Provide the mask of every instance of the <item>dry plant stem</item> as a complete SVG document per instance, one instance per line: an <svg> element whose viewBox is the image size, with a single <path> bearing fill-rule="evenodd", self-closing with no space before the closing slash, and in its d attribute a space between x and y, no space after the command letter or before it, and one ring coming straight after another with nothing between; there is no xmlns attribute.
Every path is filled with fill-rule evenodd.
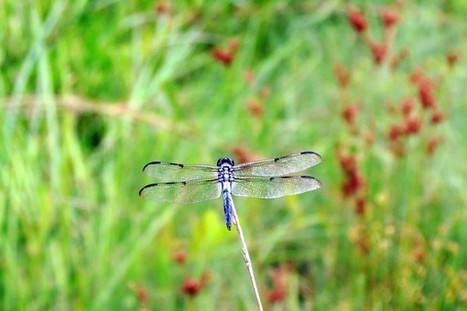
<svg viewBox="0 0 467 311"><path fill-rule="evenodd" d="M248 271L251 280L258 306L259 311L263 311L263 307L257 286L255 278L252 263L249 254L248 248L243 233L237 213L234 205L232 200L233 221L232 221L237 230L239 236L241 241L242 247L242 253L243 259Z"/></svg>

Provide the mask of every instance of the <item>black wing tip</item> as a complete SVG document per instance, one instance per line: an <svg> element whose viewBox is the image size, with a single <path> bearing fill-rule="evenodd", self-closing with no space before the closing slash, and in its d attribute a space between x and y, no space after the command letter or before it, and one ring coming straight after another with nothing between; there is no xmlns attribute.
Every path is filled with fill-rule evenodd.
<svg viewBox="0 0 467 311"><path fill-rule="evenodd" d="M142 194L144 190L148 188L154 186L156 186L160 183L153 183L146 185L139 190L138 194L141 198L142 196Z"/></svg>
<svg viewBox="0 0 467 311"><path fill-rule="evenodd" d="M162 162L160 161L152 161L144 165L143 169L141 170L144 172L146 168L150 165L156 164L160 164Z"/></svg>
<svg viewBox="0 0 467 311"><path fill-rule="evenodd" d="M303 151L298 154L312 154L317 156L321 159L322 158L321 155L316 152L312 151Z"/></svg>
<svg viewBox="0 0 467 311"><path fill-rule="evenodd" d="M306 175L301 175L303 176L299 176L305 179L310 179L316 181L319 185L318 189L319 188L322 186L322 182L318 179L312 176Z"/></svg>
<svg viewBox="0 0 467 311"><path fill-rule="evenodd" d="M187 184L187 182L186 181L183 181L179 182L167 182L157 183L153 183L146 185L139 190L138 194L141 198L142 196L142 194L145 189L150 188L156 186L172 185L175 184L183 184L185 187Z"/></svg>
<svg viewBox="0 0 467 311"><path fill-rule="evenodd" d="M156 161L152 161L150 162L145 165L144 166L142 170L144 172L147 167L151 165L159 164L163 163L172 165L176 166L180 166L178 167L183 168L184 166L184 164L181 164L172 162Z"/></svg>

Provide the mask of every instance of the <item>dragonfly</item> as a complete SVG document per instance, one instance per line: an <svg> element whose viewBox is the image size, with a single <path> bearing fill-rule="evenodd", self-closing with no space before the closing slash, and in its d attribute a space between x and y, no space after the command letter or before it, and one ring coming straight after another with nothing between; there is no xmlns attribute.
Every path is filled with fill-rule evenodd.
<svg viewBox="0 0 467 311"><path fill-rule="evenodd" d="M158 182L145 185L139 192L139 196L144 198L161 202L183 204L190 204L218 198L222 195L225 222L227 229L231 230L232 222L236 221L233 214L233 196L270 199L312 191L320 188L321 182L314 177L306 175L295 175L321 162L321 155L312 151L304 151L295 154L235 165L234 160L228 157L218 159L217 165L188 165L170 162L154 161L147 163L143 168L143 172L149 176L158 180Z"/></svg>

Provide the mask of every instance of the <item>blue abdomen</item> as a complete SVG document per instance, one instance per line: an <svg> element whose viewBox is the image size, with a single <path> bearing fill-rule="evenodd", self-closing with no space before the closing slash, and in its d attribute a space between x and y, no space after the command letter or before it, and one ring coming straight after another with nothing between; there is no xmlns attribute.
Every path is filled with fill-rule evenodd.
<svg viewBox="0 0 467 311"><path fill-rule="evenodd" d="M231 197L226 189L223 192L223 198L224 214L226 226L228 230L231 230L232 218L232 206Z"/></svg>

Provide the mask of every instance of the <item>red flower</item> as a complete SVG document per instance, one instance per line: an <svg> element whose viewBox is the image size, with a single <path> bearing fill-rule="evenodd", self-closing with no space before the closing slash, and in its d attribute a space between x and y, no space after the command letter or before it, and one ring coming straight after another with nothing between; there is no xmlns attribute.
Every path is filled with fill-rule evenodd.
<svg viewBox="0 0 467 311"><path fill-rule="evenodd" d="M407 117L405 124L405 132L407 135L419 133L421 126L421 120L417 117L413 116L408 118Z"/></svg>
<svg viewBox="0 0 467 311"><path fill-rule="evenodd" d="M351 155L339 154L338 157L339 163L344 173L345 177L344 183L342 185L342 190L344 197L350 197L357 193L364 185L364 181L362 176L359 173L357 169L357 160L355 155Z"/></svg>
<svg viewBox="0 0 467 311"><path fill-rule="evenodd" d="M172 258L174 261L181 265L184 265L186 261L186 255L187 255L185 250L179 250L174 253L173 252Z"/></svg>
<svg viewBox="0 0 467 311"><path fill-rule="evenodd" d="M435 110L431 116L431 122L434 124L438 124L445 120L446 117L444 113L438 110Z"/></svg>
<svg viewBox="0 0 467 311"><path fill-rule="evenodd" d="M392 126L391 126L388 133L388 137L391 141L395 141L399 139L404 133L405 132L403 127L399 125L394 125Z"/></svg>
<svg viewBox="0 0 467 311"><path fill-rule="evenodd" d="M192 297L196 296L199 292L201 290L202 286L201 282L192 278L188 278L184 280L184 281L181 288L182 292L190 297Z"/></svg>
<svg viewBox="0 0 467 311"><path fill-rule="evenodd" d="M370 42L370 48L373 58L374 62L379 65L380 64L383 62L387 54L388 50L386 43L378 44L374 42Z"/></svg>
<svg viewBox="0 0 467 311"><path fill-rule="evenodd" d="M142 305L147 305L147 304L149 300L149 296L148 292L144 287L137 284L133 282L131 282L128 286L132 292L133 292L137 299L141 306Z"/></svg>
<svg viewBox="0 0 467 311"><path fill-rule="evenodd" d="M226 51L216 48L211 51L211 53L212 57L219 61L221 63L227 66L231 64L234 58L234 54L229 51Z"/></svg>
<svg viewBox="0 0 467 311"><path fill-rule="evenodd" d="M430 155L432 155L438 147L441 142L441 139L437 138L432 138L427 142L426 147L426 152Z"/></svg>
<svg viewBox="0 0 467 311"><path fill-rule="evenodd" d="M247 108L250 115L254 117L260 117L262 116L264 112L264 108L261 102L257 100L252 99L248 101Z"/></svg>
<svg viewBox="0 0 467 311"><path fill-rule="evenodd" d="M149 297L147 292L146 289L139 287L136 293L137 297L137 298L141 305L142 304L146 304L148 301Z"/></svg>
<svg viewBox="0 0 467 311"><path fill-rule="evenodd" d="M350 81L350 73L343 65L339 64L338 64L334 66L334 73L341 88L345 88L347 86Z"/></svg>
<svg viewBox="0 0 467 311"><path fill-rule="evenodd" d="M293 271L293 266L287 263L272 269L271 274L272 281L273 285L273 289L267 293L267 298L270 303L280 303L286 298L287 294L287 281L286 283L287 274Z"/></svg>
<svg viewBox="0 0 467 311"><path fill-rule="evenodd" d="M411 98L408 98L404 99L401 105L401 111L403 115L407 117L412 111L414 107L414 102Z"/></svg>
<svg viewBox="0 0 467 311"><path fill-rule="evenodd" d="M244 73L244 78L248 86L252 86L254 82L254 73L251 69L247 69Z"/></svg>
<svg viewBox="0 0 467 311"><path fill-rule="evenodd" d="M341 167L346 174L350 174L352 172L356 171L357 165L357 161L355 156L353 155L348 155L340 154L339 157L339 163Z"/></svg>
<svg viewBox="0 0 467 311"><path fill-rule="evenodd" d="M451 51L446 55L446 59L449 66L451 66L455 65L458 61L460 57L460 53L456 51Z"/></svg>
<svg viewBox="0 0 467 311"><path fill-rule="evenodd" d="M165 0L159 0L155 5L154 9L157 13L161 14L165 14L170 13L171 9L171 5L170 5L169 1Z"/></svg>
<svg viewBox="0 0 467 311"><path fill-rule="evenodd" d="M353 172L348 173L346 178L347 178L343 185L342 186L342 190L344 197L349 197L357 193L360 188L364 185L363 178L355 171L351 171Z"/></svg>
<svg viewBox="0 0 467 311"><path fill-rule="evenodd" d="M433 84L429 79L425 78L418 82L418 91L419 99L421 103L423 108L435 108L436 106L436 100L433 93Z"/></svg>
<svg viewBox="0 0 467 311"><path fill-rule="evenodd" d="M345 106L342 112L342 116L346 122L350 125L353 125L357 116L359 107L358 106L357 104L349 104Z"/></svg>
<svg viewBox="0 0 467 311"><path fill-rule="evenodd" d="M239 46L239 41L236 39L231 39L228 45L228 49L224 50L218 48L214 48L211 52L212 57L221 63L227 66L231 64L235 56Z"/></svg>
<svg viewBox="0 0 467 311"><path fill-rule="evenodd" d="M420 69L414 69L410 74L409 78L412 84L418 85L423 79L425 79L424 75Z"/></svg>
<svg viewBox="0 0 467 311"><path fill-rule="evenodd" d="M267 300L271 303L279 303L283 301L286 298L287 294L286 289L281 287L279 288L275 288L267 293Z"/></svg>
<svg viewBox="0 0 467 311"><path fill-rule="evenodd" d="M419 263L424 263L426 259L426 253L422 246L416 246L412 252L412 255L415 261Z"/></svg>
<svg viewBox="0 0 467 311"><path fill-rule="evenodd" d="M361 197L358 197L355 201L355 211L356 215L362 216L365 212L366 208L366 204L367 206L365 199Z"/></svg>
<svg viewBox="0 0 467 311"><path fill-rule="evenodd" d="M210 281L211 279L211 273L209 271L205 271L202 275L200 279L201 288L202 287L206 286Z"/></svg>
<svg viewBox="0 0 467 311"><path fill-rule="evenodd" d="M348 11L347 16L350 23L355 30L359 33L360 33L364 32L367 28L368 24L366 19L362 12L357 9L352 9Z"/></svg>
<svg viewBox="0 0 467 311"><path fill-rule="evenodd" d="M385 8L381 13L381 19L383 23L386 28L390 28L392 27L398 22L399 18L399 14L395 11L391 9L387 8Z"/></svg>

